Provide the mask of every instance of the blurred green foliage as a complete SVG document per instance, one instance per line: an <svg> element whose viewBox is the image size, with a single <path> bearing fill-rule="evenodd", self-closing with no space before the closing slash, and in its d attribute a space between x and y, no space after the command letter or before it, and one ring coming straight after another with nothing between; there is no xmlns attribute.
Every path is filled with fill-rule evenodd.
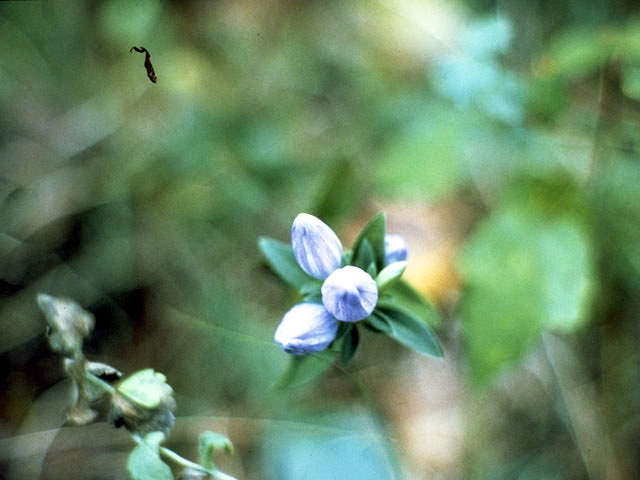
<svg viewBox="0 0 640 480"><path fill-rule="evenodd" d="M247 1L191 2L106 0L97 2L0 2L0 363L2 399L0 411L1 474L18 475L27 463L71 479L73 464L45 462L13 451L13 438L31 431L33 418L56 418L40 401L64 375L48 353L34 297L39 292L73 298L96 315L96 329L86 353L128 372L148 367L164 373L176 392L179 419L204 414L227 419L238 464L225 469L243 478L300 478L339 455L330 472L352 478L600 478L638 478L640 469L635 453L640 441L640 393L636 376L640 279L640 167L639 162L640 18L634 1L396 2L343 2ZM447 402L465 412L459 423L417 394L392 389L401 379L439 391L448 390L417 374L415 360L392 343L365 336L358 360L345 371L336 369L321 383L281 394L270 388L289 360L270 340L284 307L295 302L294 293L283 293L260 259L255 240L262 235L286 240L292 219L302 210L319 216L349 238L378 209L387 209L398 233L429 232L410 240L409 268L421 269L434 240L451 234L433 227L437 211L464 233L453 243L459 285L440 306L445 318L439 330L452 379L478 387ZM447 462L434 453L431 408L458 441ZM353 433L355 440L341 434L310 435L286 421L336 426ZM128 52L133 45L147 47L159 80L155 85L146 78L142 55ZM378 419L373 425L350 416L356 404ZM391 438L382 454L362 437ZM444 371L444 365L420 359L426 367ZM419 421L408 414L419 404ZM178 443L196 445L192 437Z"/></svg>

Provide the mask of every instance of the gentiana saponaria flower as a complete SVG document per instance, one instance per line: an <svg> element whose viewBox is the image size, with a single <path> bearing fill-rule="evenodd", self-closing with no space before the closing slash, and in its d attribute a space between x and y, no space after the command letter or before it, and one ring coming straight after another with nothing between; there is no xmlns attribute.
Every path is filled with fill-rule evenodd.
<svg viewBox="0 0 640 480"><path fill-rule="evenodd" d="M402 278L407 266L407 243L401 235L387 234L385 213L381 212L376 215L364 226L349 250L344 250L335 232L321 220L303 212L294 219L291 231L291 246L272 238L261 237L258 244L268 264L276 275L288 285L295 288L304 299L284 314L274 334L274 341L286 352L296 356L291 359L290 366L278 382L281 387L299 385L321 374L337 360L346 366L354 359L362 338L360 332L363 327L385 335L418 353L439 358L443 356L442 347L428 323L437 320L437 313Z"/></svg>
<svg viewBox="0 0 640 480"><path fill-rule="evenodd" d="M378 289L375 281L368 273L357 267L348 265L333 272L326 279L321 287L323 305L336 319L347 322L354 322L368 317L375 308L378 298Z"/></svg>
<svg viewBox="0 0 640 480"><path fill-rule="evenodd" d="M314 278L323 280L340 266L343 251L341 243L334 231L322 221L311 215L302 212L295 219L292 226L291 237L293 252L297 262L304 272Z"/></svg>
<svg viewBox="0 0 640 480"><path fill-rule="evenodd" d="M312 277L324 281L321 290L322 303L304 303L296 305L286 313L276 331L274 339L286 352L299 355L324 350L335 338L338 328L337 321L353 322L367 318L374 311L378 298L378 292L375 280L365 271L357 267L349 265L340 268L343 251L341 243L334 231L322 221L311 215L302 212L294 220L291 233L292 250L297 263L303 271Z"/></svg>
<svg viewBox="0 0 640 480"><path fill-rule="evenodd" d="M334 340L338 327L338 322L322 305L313 303L302 303L296 305L285 314L275 332L274 339L285 352L297 355L322 351Z"/></svg>
<svg viewBox="0 0 640 480"><path fill-rule="evenodd" d="M403 236L396 234L387 234L385 237L385 264L388 265L392 263L407 260L408 253L406 240Z"/></svg>

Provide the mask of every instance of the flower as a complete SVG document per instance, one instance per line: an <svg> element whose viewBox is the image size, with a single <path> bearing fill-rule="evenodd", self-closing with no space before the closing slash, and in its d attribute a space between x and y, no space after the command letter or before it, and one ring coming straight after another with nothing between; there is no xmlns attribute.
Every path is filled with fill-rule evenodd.
<svg viewBox="0 0 640 480"><path fill-rule="evenodd" d="M322 305L313 303L302 303L296 305L285 314L276 330L274 337L275 342L286 352L291 354L300 355L324 350L335 338L338 327L337 321Z"/></svg>
<svg viewBox="0 0 640 480"><path fill-rule="evenodd" d="M291 232L292 251L296 261L302 270L313 278L324 281L321 288L322 303L302 303L296 305L284 315L274 335L274 340L288 353L299 355L323 350L329 346L336 336L338 328L338 321L353 322L364 319L369 316L374 309L378 299L378 292L375 280L366 272L358 267L349 265L341 267L343 251L342 244L333 230L318 218L302 212L294 220Z"/></svg>
<svg viewBox="0 0 640 480"><path fill-rule="evenodd" d="M397 234L387 234L385 237L385 264L388 265L395 262L406 260L408 255L406 239L402 236Z"/></svg>
<svg viewBox="0 0 640 480"><path fill-rule="evenodd" d="M292 226L291 237L293 251L296 261L305 273L317 279L325 279L329 274L340 266L343 250L339 239L333 230L323 222L314 216L302 212L295 219Z"/></svg>
<svg viewBox="0 0 640 480"><path fill-rule="evenodd" d="M368 273L357 267L349 265L334 271L325 281L321 288L323 305L338 320L349 322L361 320L369 316L374 309L378 299L378 289L375 281Z"/></svg>

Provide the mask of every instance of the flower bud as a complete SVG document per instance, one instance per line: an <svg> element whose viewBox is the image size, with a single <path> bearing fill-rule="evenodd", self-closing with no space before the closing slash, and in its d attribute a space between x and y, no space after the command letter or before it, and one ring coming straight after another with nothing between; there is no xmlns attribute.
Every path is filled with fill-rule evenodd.
<svg viewBox="0 0 640 480"><path fill-rule="evenodd" d="M367 318L375 308L378 298L378 291L376 283L370 275L360 268L353 266L346 266L333 272L325 281L321 289L323 303L327 311L340 321L353 322Z"/></svg>
<svg viewBox="0 0 640 480"><path fill-rule="evenodd" d="M293 252L299 266L309 275L317 279L323 279L340 266L342 255L342 245L334 231L322 221L311 215L302 212L295 219L292 226L291 237Z"/></svg>
<svg viewBox="0 0 640 480"><path fill-rule="evenodd" d="M325 309L322 305L313 303L302 303L296 305L285 314L276 330L274 337L275 342L280 345L285 352L297 355L301 355L324 350L335 338L339 324Z"/></svg>
<svg viewBox="0 0 640 480"><path fill-rule="evenodd" d="M387 234L385 237L385 265L389 265L392 263L402 261L406 261L408 253L406 240L403 236L396 234Z"/></svg>

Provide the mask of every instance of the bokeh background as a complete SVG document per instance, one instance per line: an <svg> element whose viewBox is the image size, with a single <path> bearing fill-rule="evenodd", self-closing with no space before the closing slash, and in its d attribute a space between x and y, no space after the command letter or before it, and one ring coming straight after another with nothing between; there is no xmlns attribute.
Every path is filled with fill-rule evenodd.
<svg viewBox="0 0 640 480"><path fill-rule="evenodd" d="M130 437L106 423L104 413L90 427L63 426L70 390L58 357L49 351L35 297L38 291L72 298L95 314L97 325L84 353L129 373L148 366L164 373L176 392L178 421L167 445L195 459L197 434L206 429L221 431L232 439L236 453L220 456L220 467L241 479L631 479L640 478L640 162L640 13L635 0L544 0L212 1L111 0L90 2L44 1L0 1L0 475L4 478L125 478ZM291 222L298 212L314 213L332 226L348 246L371 215L386 210L390 230L407 236L411 253L407 277L442 313L436 330L446 350L444 361L416 355L386 339L367 333L354 365L334 368L318 382L284 393L271 388L289 360L271 341L283 312L297 300L263 265L255 242L261 234L287 241ZM153 85L144 73L144 55L128 51L134 45L148 48L159 81Z"/></svg>

